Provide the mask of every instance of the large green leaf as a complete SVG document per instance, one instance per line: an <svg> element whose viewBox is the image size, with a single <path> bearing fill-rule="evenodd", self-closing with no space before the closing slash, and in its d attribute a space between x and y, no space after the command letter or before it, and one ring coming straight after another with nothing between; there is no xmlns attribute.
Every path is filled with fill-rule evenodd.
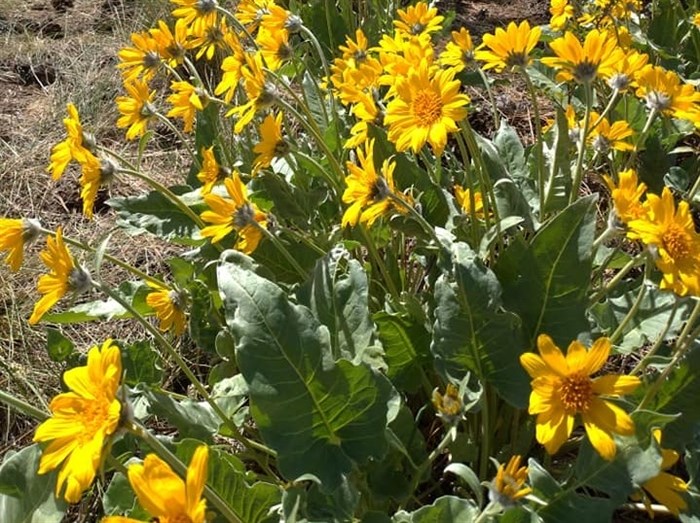
<svg viewBox="0 0 700 523"><path fill-rule="evenodd" d="M562 108L557 108L556 119L552 144L544 143L543 148L546 172L545 195L545 212L551 213L563 209L567 204L572 189L571 166L571 152L572 148L566 116Z"/></svg>
<svg viewBox="0 0 700 523"><path fill-rule="evenodd" d="M0 520L4 523L59 523L62 519L67 506L61 499L55 498L54 494L57 472L41 475L37 474L41 451L39 445L32 445L17 452L11 451L5 454L3 461L0 467Z"/></svg>
<svg viewBox="0 0 700 523"><path fill-rule="evenodd" d="M107 201L108 205L116 210L119 224L132 234L138 234L148 232L166 240L188 244L196 243L192 239L199 227L180 208L158 191L152 191L144 195L114 198ZM185 187L170 187L171 191L178 196L182 196L192 189Z"/></svg>
<svg viewBox="0 0 700 523"><path fill-rule="evenodd" d="M270 513L272 507L280 503L282 495L280 488L270 483L256 482L250 486L246 480L246 474L245 465L235 456L217 449L210 446L207 470L207 484L232 510L243 523L272 523L280 520L274 512ZM189 463L197 447L203 443L191 439L187 439L178 444L176 453L184 463ZM216 523L226 521L220 517L214 520Z"/></svg>
<svg viewBox="0 0 700 523"><path fill-rule="evenodd" d="M232 250L223 253L217 273L228 325L237 341L236 352L238 365L250 388L251 412L265 442L277 451L280 471L291 480L308 473L317 476L322 482L324 489L332 489L341 484L344 475L351 470L353 462L361 463L371 457L380 458L386 450L387 404L391 397L392 388L388 380L365 365L356 366L345 360L333 361L327 328L319 324L307 307L293 304L278 286L241 266L246 258Z"/></svg>
<svg viewBox="0 0 700 523"><path fill-rule="evenodd" d="M539 230L529 245L523 238L516 238L500 257L495 270L503 287L503 299L507 308L518 313L522 319L525 333L530 346L534 347L536 337L542 333L548 334L560 345L565 347L581 333L590 331L586 316L592 259L592 246L595 230L595 195L577 200Z"/></svg>
<svg viewBox="0 0 700 523"><path fill-rule="evenodd" d="M422 507L414 512L410 513L403 511L398 512L392 519L393 523L453 523L460 522L469 523L474 521L479 513L477 508L472 501L453 496L444 496L437 499L433 504Z"/></svg>
<svg viewBox="0 0 700 523"><path fill-rule="evenodd" d="M331 346L334 359L344 358L357 363L364 362L376 368L384 366L381 356L381 348L373 344L374 328L368 306L368 280L362 266L357 260L351 259L348 251L339 245L317 262L310 279L298 290L297 295L300 302L311 310L319 321L329 329Z"/></svg>
<svg viewBox="0 0 700 523"><path fill-rule="evenodd" d="M466 243L456 242L451 247L452 274L440 276L435 285L435 323L431 348L436 361L436 368L445 376L460 380L469 372L475 373L478 378L492 383L501 396L514 406L521 408L526 407L529 388L529 379L520 365L518 359L526 347L521 334L520 323L516 315L501 309L501 287L493 272L485 266Z"/></svg>

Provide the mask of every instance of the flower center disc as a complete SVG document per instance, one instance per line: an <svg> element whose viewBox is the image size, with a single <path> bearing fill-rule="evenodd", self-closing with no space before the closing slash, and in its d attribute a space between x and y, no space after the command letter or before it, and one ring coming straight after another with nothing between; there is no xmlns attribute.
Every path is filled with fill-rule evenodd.
<svg viewBox="0 0 700 523"><path fill-rule="evenodd" d="M87 442L91 441L99 430L104 428L107 424L109 409L109 403L105 397L103 397L89 402L82 414L82 419L84 430L79 436L82 442Z"/></svg>
<svg viewBox="0 0 700 523"><path fill-rule="evenodd" d="M688 255L690 251L689 244L689 239L687 233L682 229L674 225L664 232L662 239L664 246L671 256L672 258L676 259L684 257Z"/></svg>
<svg viewBox="0 0 700 523"><path fill-rule="evenodd" d="M574 374L562 380L560 385L561 395L561 400L565 408L569 412L586 412L590 405L591 400L593 396L592 383L588 375Z"/></svg>
<svg viewBox="0 0 700 523"><path fill-rule="evenodd" d="M420 126L429 126L435 123L442 116L442 100L438 93L424 90L417 93L413 100L413 112Z"/></svg>

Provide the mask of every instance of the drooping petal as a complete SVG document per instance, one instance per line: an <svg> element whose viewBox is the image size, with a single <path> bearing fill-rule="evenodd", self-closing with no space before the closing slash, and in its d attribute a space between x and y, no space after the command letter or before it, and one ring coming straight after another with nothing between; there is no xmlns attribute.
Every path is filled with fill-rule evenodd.
<svg viewBox="0 0 700 523"><path fill-rule="evenodd" d="M606 375L592 379L592 388L594 393L606 395L624 395L632 392L641 384L641 380L637 376L619 375Z"/></svg>

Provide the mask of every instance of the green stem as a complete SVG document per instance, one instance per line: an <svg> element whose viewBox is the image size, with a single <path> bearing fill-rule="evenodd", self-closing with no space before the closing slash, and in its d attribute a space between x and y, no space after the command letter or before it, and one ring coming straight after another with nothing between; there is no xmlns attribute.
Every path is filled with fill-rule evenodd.
<svg viewBox="0 0 700 523"><path fill-rule="evenodd" d="M131 265L111 255L104 253L103 258L145 281L164 287L168 287L169 286L162 281L153 277ZM63 240L68 244L92 254L96 253L96 249L79 241L64 236ZM41 232L50 235L55 236L55 231L41 228Z"/></svg>
<svg viewBox="0 0 700 523"><path fill-rule="evenodd" d="M638 311L646 292L646 286L643 280L638 293L632 306L611 336L610 339L611 344L615 344L619 337L621 337L627 324L632 320Z"/></svg>
<svg viewBox="0 0 700 523"><path fill-rule="evenodd" d="M178 128L164 115L156 111L155 115L160 121L166 125L170 130L176 134L180 140L190 156L194 164L199 168L201 168L201 163L196 153L186 138Z"/></svg>
<svg viewBox="0 0 700 523"><path fill-rule="evenodd" d="M39 421L45 421L49 416L49 414L14 396L1 390L0 391L0 402L5 404L17 411L23 414L31 417Z"/></svg>
<svg viewBox="0 0 700 523"><path fill-rule="evenodd" d="M586 142L589 130L592 105L592 85L588 82L584 84L586 109L585 107L584 124L580 132L579 147L574 175L574 179L569 199L569 203L573 203L577 199L582 181L583 177L583 161L586 149Z"/></svg>
<svg viewBox="0 0 700 523"><path fill-rule="evenodd" d="M601 114L599 115L597 119L590 127L589 132L594 130L603 120L611 110L619 95L619 90L615 89L612 94L611 98Z"/></svg>
<svg viewBox="0 0 700 523"><path fill-rule="evenodd" d="M300 28L301 32L308 37L320 58L325 77L330 81L330 70L325 56L319 42L311 30L309 30L303 23ZM321 100L321 106L325 121L328 125L329 119L322 96L320 96ZM331 114L337 114L334 97L330 94L331 110ZM315 81L314 83L318 88L318 85ZM327 17L331 14L327 12Z"/></svg>
<svg viewBox="0 0 700 523"><path fill-rule="evenodd" d="M630 169L634 162L638 154L640 147L643 146L646 140L646 137L649 132L652 125L658 114L658 109L654 108L650 112L644 127L638 138L634 149L630 155L624 169Z"/></svg>
<svg viewBox="0 0 700 523"><path fill-rule="evenodd" d="M614 236L618 234L618 228L608 226L599 237L595 239L592 245L592 251L595 253L600 246L609 238Z"/></svg>
<svg viewBox="0 0 700 523"><path fill-rule="evenodd" d="M275 451L265 446L247 438L240 432L238 428L211 397L204 386L190 369L177 351L168 340L127 301L109 287L100 282L94 282L95 286L126 309L155 339L185 375L200 395L208 404L231 432L233 438L246 447L251 448L272 456L276 455Z"/></svg>
<svg viewBox="0 0 700 523"><path fill-rule="evenodd" d="M257 43L244 25L239 21L235 15L223 7L219 5L216 6L216 10L228 17L235 27L244 34L247 38L249 44L253 46L256 51L259 50Z"/></svg>
<svg viewBox="0 0 700 523"><path fill-rule="evenodd" d="M266 228L261 226L258 222L254 221L253 222L257 228L267 237L301 277L302 281L307 278L308 274L298 263L285 247L273 233Z"/></svg>
<svg viewBox="0 0 700 523"><path fill-rule="evenodd" d="M295 148L293 154L302 158L308 161L314 165L333 189L336 194L336 197L340 200L342 197L343 189L338 181L329 174L327 170L320 165L317 160L310 156Z"/></svg>
<svg viewBox="0 0 700 523"><path fill-rule="evenodd" d="M601 289L596 292L591 298L591 304L595 304L603 297L609 293L626 275L632 268L636 266L640 259L646 256L646 253L643 251L630 260L607 284Z"/></svg>
<svg viewBox="0 0 700 523"><path fill-rule="evenodd" d="M369 232L363 224L358 224L358 228L364 240L365 246L378 268L383 280L383 282L386 286L396 302L399 302L400 298L400 294L383 261Z"/></svg>
<svg viewBox="0 0 700 523"><path fill-rule="evenodd" d="M548 199L546 194L545 179L545 168L543 148L542 128L541 123L539 107L535 90L527 70L522 70L533 107L536 133L536 148L538 172L537 181L538 179L538 190L540 202L540 214L539 218L540 222L544 222L545 212L545 206Z"/></svg>
<svg viewBox="0 0 700 523"><path fill-rule="evenodd" d="M660 334L651 348L631 371L629 375L635 375L642 371L647 366L649 361L656 353L662 345L665 338L672 324L678 309L679 301L677 297L674 301L672 310L667 321L663 331Z"/></svg>
<svg viewBox="0 0 700 523"><path fill-rule="evenodd" d="M698 173L698 176L695 182L687 196L687 201L692 203L693 200L697 192L700 188L700 173Z"/></svg>
<svg viewBox="0 0 700 523"><path fill-rule="evenodd" d="M485 86L490 105L491 105L494 121L495 128L497 131L500 127L500 119L499 114L491 88L488 79L483 71L480 67L475 68L478 72Z"/></svg>
<svg viewBox="0 0 700 523"><path fill-rule="evenodd" d="M488 386L485 386L481 399L482 401L481 418L481 438L479 472L481 479L485 478L487 473L490 453L490 443L493 436L491 432L491 425Z"/></svg>
<svg viewBox="0 0 700 523"><path fill-rule="evenodd" d="M477 519L472 522L474 523L483 523L493 516L501 512L500 504L496 501L490 501L484 509L479 515Z"/></svg>
<svg viewBox="0 0 700 523"><path fill-rule="evenodd" d="M141 439L182 478L187 478L187 466L161 442L144 427L132 421L126 428L130 432L137 437ZM232 523L244 523L233 511L224 500L220 497L218 493L205 484L204 491L204 496L219 513L223 517L228 521Z"/></svg>
<svg viewBox="0 0 700 523"><path fill-rule="evenodd" d="M409 213L421 226L424 230L438 246L440 246L440 242L436 234L434 229L414 207L406 202L398 196L392 193L390 193L388 197L390 199L398 206L405 208Z"/></svg>
<svg viewBox="0 0 700 523"><path fill-rule="evenodd" d="M680 348L685 342L690 332L695 325L695 323L700 315L700 300L697 300L695 306L692 311L690 316L685 325L678 338L676 342L676 346Z"/></svg>
<svg viewBox="0 0 700 523"><path fill-rule="evenodd" d="M469 208L470 218L470 227L472 235L472 248L476 251L479 247L479 243L480 241L478 229L478 224L475 206L475 185L472 174L471 165L471 161L466 148L466 143L461 133L456 133L458 147L462 156L470 192L469 196L470 210ZM488 209L486 209L486 214L488 214Z"/></svg>
<svg viewBox="0 0 700 523"><path fill-rule="evenodd" d="M321 256L324 256L328 253L309 239L307 234L300 233L288 227L280 226L280 229L284 231L298 241L303 243L311 249L317 254Z"/></svg>
<svg viewBox="0 0 700 523"><path fill-rule="evenodd" d="M197 225L200 229L205 227L204 223L198 215L183 202L180 198L164 185L137 170L119 168L118 172L131 175L145 182L155 190L159 192L176 206Z"/></svg>

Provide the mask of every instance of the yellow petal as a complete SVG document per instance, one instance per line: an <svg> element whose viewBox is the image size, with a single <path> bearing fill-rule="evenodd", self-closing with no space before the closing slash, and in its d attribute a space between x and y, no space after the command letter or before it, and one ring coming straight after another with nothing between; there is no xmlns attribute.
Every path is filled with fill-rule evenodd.
<svg viewBox="0 0 700 523"><path fill-rule="evenodd" d="M562 377L566 377L568 373L568 369L566 361L561 351L554 343L551 337L545 334L540 334L537 339L538 350L542 358L548 367L555 373Z"/></svg>
<svg viewBox="0 0 700 523"><path fill-rule="evenodd" d="M604 375L596 378L592 380L592 388L594 393L608 395L623 395L633 392L641 383L639 378L635 376L619 375Z"/></svg>
<svg viewBox="0 0 700 523"><path fill-rule="evenodd" d="M609 356L611 348L610 338L602 337L595 341L588 352L588 355L584 371L586 374L590 375L600 370L607 360Z"/></svg>

